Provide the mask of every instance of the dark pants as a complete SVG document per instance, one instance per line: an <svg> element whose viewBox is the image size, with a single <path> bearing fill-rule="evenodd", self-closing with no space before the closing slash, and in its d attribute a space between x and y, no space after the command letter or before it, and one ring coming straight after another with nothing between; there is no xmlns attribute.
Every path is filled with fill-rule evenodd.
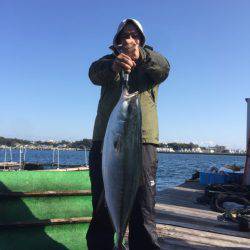
<svg viewBox="0 0 250 250"><path fill-rule="evenodd" d="M156 183L157 158L156 147L151 144L143 144L142 149L142 174L141 183L139 187L133 209L132 210L129 222L129 250L151 250L160 249L157 239L155 220L155 213L154 209L155 205ZM101 162L102 157L101 152L102 142L94 142L90 152L89 157L90 176L92 192L93 216L86 237L89 250L113 250L114 244L114 231L107 208L103 199L101 203L99 201L103 191L103 186Z"/></svg>

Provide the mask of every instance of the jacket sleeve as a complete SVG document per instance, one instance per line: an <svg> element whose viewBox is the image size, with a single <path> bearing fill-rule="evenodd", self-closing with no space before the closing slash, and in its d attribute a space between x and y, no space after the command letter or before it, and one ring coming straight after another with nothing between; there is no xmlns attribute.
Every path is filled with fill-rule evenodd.
<svg viewBox="0 0 250 250"><path fill-rule="evenodd" d="M170 69L170 65L167 59L158 53L150 49L144 48L140 48L141 58L141 65L142 69L148 77L154 84L158 84L164 81L168 76Z"/></svg>
<svg viewBox="0 0 250 250"><path fill-rule="evenodd" d="M113 64L114 56L112 55L107 55L92 63L89 69L89 77L91 81L93 84L102 86L105 85L115 82L119 81L119 75L112 71L112 62Z"/></svg>

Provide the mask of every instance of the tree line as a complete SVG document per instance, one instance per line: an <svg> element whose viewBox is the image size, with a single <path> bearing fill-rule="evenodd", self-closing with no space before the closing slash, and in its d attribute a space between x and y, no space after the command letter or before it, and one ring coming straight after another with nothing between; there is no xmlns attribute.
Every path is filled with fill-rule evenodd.
<svg viewBox="0 0 250 250"><path fill-rule="evenodd" d="M72 142L64 140L60 141L32 141L14 138L10 138L0 137L0 145L4 145L10 147L14 147L18 144L23 146L25 145L29 145L42 146L40 145L59 147L62 145L66 145L67 147L74 148L83 149L85 148L90 149L92 145L92 140L90 139L85 138L85 139ZM167 147L172 148L176 151L183 149L187 149L191 150L199 147L200 146L191 142L189 143L182 143L172 142L170 143L160 143L158 147L162 147L163 148ZM203 147L201 147L201 149L206 149Z"/></svg>
<svg viewBox="0 0 250 250"><path fill-rule="evenodd" d="M85 148L90 149L92 144L92 140L90 139L85 139L77 141L72 142L64 140L60 141L39 141L41 140L36 141L32 141L14 138L9 138L1 137L0 135L0 145L11 147L14 147L18 145L25 146L25 145L42 146L48 146L59 147L63 145L66 145L67 147L74 148L78 148L83 149Z"/></svg>
<svg viewBox="0 0 250 250"><path fill-rule="evenodd" d="M169 143L166 143L168 144L162 143L161 144L160 142L159 147L167 147L171 148L176 151L183 149L187 149L190 150L195 149L199 147L202 149L205 149L205 147L201 147L197 144L191 143L193 142L187 143L182 143L173 142Z"/></svg>

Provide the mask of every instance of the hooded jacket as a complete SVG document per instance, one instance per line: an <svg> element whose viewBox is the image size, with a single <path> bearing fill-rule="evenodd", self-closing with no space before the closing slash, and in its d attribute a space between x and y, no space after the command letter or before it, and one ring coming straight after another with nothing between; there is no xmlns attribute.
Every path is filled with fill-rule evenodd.
<svg viewBox="0 0 250 250"><path fill-rule="evenodd" d="M135 19L124 19L119 25L116 33L113 39L113 45L115 48L118 44L117 43L117 38L120 33L123 29L127 23L133 23L137 28L141 35L141 46L144 46L145 44L145 40L146 40L143 29L142 24L141 26L140 22Z"/></svg>
<svg viewBox="0 0 250 250"><path fill-rule="evenodd" d="M130 74L129 83L129 92L139 91L142 115L142 142L147 143L158 144L159 140L157 106L158 90L160 82L161 83L167 78L170 68L169 64L166 58L154 51L152 47L145 45L145 36L141 25L136 19L124 19L118 27L117 32L114 37L112 48L114 52L103 57L91 64L89 71L89 77L93 84L101 86L101 94L98 106L97 114L94 127L93 136L93 141L103 141L109 117L113 109L119 100L122 90L120 74L113 72L111 67L116 56L117 37L127 23L132 22L135 24L142 36L140 51L140 58L135 67Z"/></svg>

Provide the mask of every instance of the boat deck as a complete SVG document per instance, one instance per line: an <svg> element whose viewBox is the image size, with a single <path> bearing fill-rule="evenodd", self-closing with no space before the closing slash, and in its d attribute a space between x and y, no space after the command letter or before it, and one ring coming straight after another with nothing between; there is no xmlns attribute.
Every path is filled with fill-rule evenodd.
<svg viewBox="0 0 250 250"><path fill-rule="evenodd" d="M187 182L177 187L167 189L158 193L157 198L156 210L157 214L157 228L162 249L173 249L177 250L182 249L239 249L250 249L250 232L239 232L237 225L232 225L226 224L217 220L218 213L210 210L209 206L205 206L197 203L196 198L202 195L205 189L197 182Z"/></svg>

